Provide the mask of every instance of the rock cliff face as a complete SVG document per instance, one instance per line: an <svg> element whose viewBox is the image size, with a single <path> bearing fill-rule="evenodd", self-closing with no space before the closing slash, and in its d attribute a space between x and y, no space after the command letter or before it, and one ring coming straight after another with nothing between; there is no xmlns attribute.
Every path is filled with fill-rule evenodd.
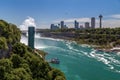
<svg viewBox="0 0 120 80"><path fill-rule="evenodd" d="M12 45L10 44L8 44L8 49L0 49L0 60L2 58L6 58L10 57L12 49Z"/></svg>
<svg viewBox="0 0 120 80"><path fill-rule="evenodd" d="M0 49L0 58L8 57L9 55L9 51L8 50Z"/></svg>

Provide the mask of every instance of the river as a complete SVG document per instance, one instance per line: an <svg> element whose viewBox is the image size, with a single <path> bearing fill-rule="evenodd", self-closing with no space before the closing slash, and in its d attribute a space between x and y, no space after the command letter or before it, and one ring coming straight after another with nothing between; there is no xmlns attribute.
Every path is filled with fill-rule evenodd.
<svg viewBox="0 0 120 80"><path fill-rule="evenodd" d="M59 69L64 72L65 76L66 76L67 80L120 80L120 54L118 53L110 53L100 52L94 49L89 46L85 45L79 45L74 42L67 41L59 39L48 38L36 36L35 41L35 47L48 53L47 57L46 55L46 60L51 60L49 59L54 58L56 57L60 59L60 64L50 64L51 66ZM27 38L24 36L22 36L21 42L27 44Z"/></svg>

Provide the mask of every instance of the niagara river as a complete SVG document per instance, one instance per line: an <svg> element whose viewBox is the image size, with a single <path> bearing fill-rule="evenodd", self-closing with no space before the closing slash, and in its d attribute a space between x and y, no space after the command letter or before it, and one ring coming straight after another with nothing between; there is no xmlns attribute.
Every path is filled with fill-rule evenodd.
<svg viewBox="0 0 120 80"><path fill-rule="evenodd" d="M73 41L62 40L60 39L47 38L43 37L35 36L35 48L42 50L48 53L46 57L46 60L50 60L52 58L59 58L60 62L60 64L52 64L50 63L51 66L61 70L65 75L67 80L120 80L120 53L108 53L100 51L98 51L87 45L82 45L78 44ZM27 44L27 37L23 36L21 38L21 42Z"/></svg>

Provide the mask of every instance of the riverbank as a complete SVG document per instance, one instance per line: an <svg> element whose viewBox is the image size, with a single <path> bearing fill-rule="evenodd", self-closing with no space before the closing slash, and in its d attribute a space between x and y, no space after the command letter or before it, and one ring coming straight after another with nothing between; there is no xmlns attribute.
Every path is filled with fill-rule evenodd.
<svg viewBox="0 0 120 80"><path fill-rule="evenodd" d="M79 40L75 38L75 34L73 33L65 33L67 32L61 33L55 33L47 32L45 33L41 33L41 37L47 37L57 39L61 39L70 41L74 41L78 44L83 44L84 45L85 44L97 50L97 51L110 52L108 53L115 52L113 53L120 52L120 47L113 47L113 45L112 44L104 45L100 45L88 43L83 39L79 39Z"/></svg>

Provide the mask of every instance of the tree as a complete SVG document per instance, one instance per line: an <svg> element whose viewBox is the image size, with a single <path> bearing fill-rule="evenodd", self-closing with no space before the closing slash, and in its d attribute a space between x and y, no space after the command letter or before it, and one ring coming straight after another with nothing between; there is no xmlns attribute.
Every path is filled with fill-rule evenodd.
<svg viewBox="0 0 120 80"><path fill-rule="evenodd" d="M9 59L11 60L13 64L13 68L19 68L21 64L24 64L26 62L23 58L16 54L12 54L11 58Z"/></svg>
<svg viewBox="0 0 120 80"><path fill-rule="evenodd" d="M5 75L6 73L10 73L12 69L13 65L11 61L8 59L1 59L0 62L0 78L1 80L5 80Z"/></svg>
<svg viewBox="0 0 120 80"><path fill-rule="evenodd" d="M7 73L5 76L5 80L33 80L31 75L28 74L24 68L17 68L15 69L14 69L10 72L12 73Z"/></svg>
<svg viewBox="0 0 120 80"><path fill-rule="evenodd" d="M0 49L8 50L6 49L8 49L7 42L5 37L0 37Z"/></svg>
<svg viewBox="0 0 120 80"><path fill-rule="evenodd" d="M66 80L64 74L57 69L55 69L53 68L52 70L48 72L48 76L50 80Z"/></svg>
<svg viewBox="0 0 120 80"><path fill-rule="evenodd" d="M20 55L21 56L23 56L27 51L26 46L23 44L19 42L13 45L13 51L12 49L13 53Z"/></svg>
<svg viewBox="0 0 120 80"><path fill-rule="evenodd" d="M13 64L9 59L1 59L0 62L0 66L3 66L4 67L6 72L10 72L12 70Z"/></svg>

